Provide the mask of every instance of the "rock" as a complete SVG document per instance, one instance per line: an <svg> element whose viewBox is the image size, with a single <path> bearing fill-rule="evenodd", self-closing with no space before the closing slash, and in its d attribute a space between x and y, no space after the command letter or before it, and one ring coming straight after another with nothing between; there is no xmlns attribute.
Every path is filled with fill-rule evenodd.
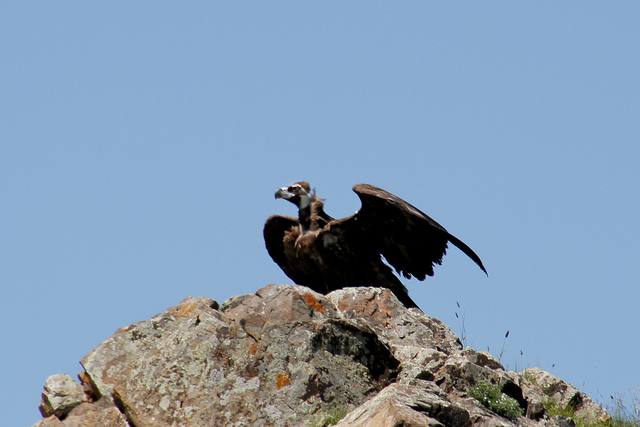
<svg viewBox="0 0 640 427"><path fill-rule="evenodd" d="M74 408L84 402L89 401L81 385L73 380L68 374L57 374L51 376L46 380L39 409L44 418L54 415L58 418L64 418Z"/></svg>
<svg viewBox="0 0 640 427"><path fill-rule="evenodd" d="M126 419L110 398L104 398L93 404L91 397L86 394L82 385L76 382L68 374L58 374L48 378L45 384L40 411L45 418L33 426L45 427L101 426L106 427L130 427Z"/></svg>
<svg viewBox="0 0 640 427"><path fill-rule="evenodd" d="M594 420L603 420L608 418L606 411L587 396L576 388L551 374L538 368L528 368L521 372L523 391L528 400L532 402L553 402L556 406L564 408L571 408L575 413L576 417Z"/></svg>
<svg viewBox="0 0 640 427"><path fill-rule="evenodd" d="M544 403L555 398L560 405L575 405L576 413L600 416L605 412L577 389L542 371L507 372L490 354L462 347L459 339L446 325L416 309L406 309L389 290L374 288L348 288L321 295L304 287L288 285L268 285L254 294L232 297L221 305L208 297L190 298L148 320L120 329L82 359L81 386L66 375L47 383L43 397L43 419L36 425L44 427L93 425L118 426L154 426L267 425L272 426L325 425L338 422L336 414L345 415L338 426L398 425L431 426L550 426L567 425L567 419L546 417ZM526 415L507 420L486 408L466 393L480 381L495 385L504 399L513 399ZM70 390L68 401L62 398L61 389ZM52 396L59 396L64 403L52 403Z"/></svg>
<svg viewBox="0 0 640 427"><path fill-rule="evenodd" d="M64 425L62 421L54 415L53 415L39 421L31 427L63 427Z"/></svg>
<svg viewBox="0 0 640 427"><path fill-rule="evenodd" d="M353 407L392 381L397 374L398 362L370 327L362 321L341 318L335 308L326 298L305 288L268 286L255 294L233 298L218 309L215 301L205 298L189 298L162 314L119 331L83 359L82 364L97 396L114 396L134 425L149 425L151 419L158 425L184 424L197 425L230 425L244 423L271 425L293 425L314 415L328 405Z"/></svg>
<svg viewBox="0 0 640 427"><path fill-rule="evenodd" d="M374 397L349 413L336 427L359 426L396 426L401 425L424 426L442 426L446 425L465 426L471 426L469 412L445 400L445 393L432 383L427 381L417 382L404 384L396 383L389 385Z"/></svg>
<svg viewBox="0 0 640 427"><path fill-rule="evenodd" d="M79 405L70 412L67 417L61 420L54 416L45 419L36 424L34 427L87 427L91 426L110 427L130 427L130 424L124 415L110 399L104 398L94 403L83 403Z"/></svg>

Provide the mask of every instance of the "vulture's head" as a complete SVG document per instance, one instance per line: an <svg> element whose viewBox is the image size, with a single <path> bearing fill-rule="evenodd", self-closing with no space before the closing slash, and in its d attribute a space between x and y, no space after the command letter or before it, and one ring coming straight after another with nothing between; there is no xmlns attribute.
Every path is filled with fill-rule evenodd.
<svg viewBox="0 0 640 427"><path fill-rule="evenodd" d="M297 182L287 187L283 187L278 190L275 194L275 199L281 198L287 200L292 203L296 205L299 209L303 209L309 206L310 202L311 194L311 189L309 183L303 181L301 182Z"/></svg>

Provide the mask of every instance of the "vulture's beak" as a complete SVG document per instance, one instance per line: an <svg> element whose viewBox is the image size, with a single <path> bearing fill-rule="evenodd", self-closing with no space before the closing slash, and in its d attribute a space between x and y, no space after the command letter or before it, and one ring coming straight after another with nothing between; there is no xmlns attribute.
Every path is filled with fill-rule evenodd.
<svg viewBox="0 0 640 427"><path fill-rule="evenodd" d="M283 187L276 191L275 196L276 199L280 198L284 199L288 199L292 197L292 194L287 191L287 187Z"/></svg>

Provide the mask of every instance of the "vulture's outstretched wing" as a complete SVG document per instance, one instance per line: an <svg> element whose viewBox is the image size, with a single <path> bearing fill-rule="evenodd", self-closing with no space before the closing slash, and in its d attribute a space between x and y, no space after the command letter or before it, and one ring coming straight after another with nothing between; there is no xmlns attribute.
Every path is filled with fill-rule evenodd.
<svg viewBox="0 0 640 427"><path fill-rule="evenodd" d="M265 244L269 254L272 258L290 278L296 281L295 275L296 267L290 266L285 251L284 238L286 233L296 229L299 225L298 220L292 217L277 215L273 215L266 220L263 232Z"/></svg>
<svg viewBox="0 0 640 427"><path fill-rule="evenodd" d="M446 252L448 240L466 254L486 273L485 269L479 257L465 244L454 236L448 233L446 229L421 211L398 197L380 188L366 184L359 184L352 187L362 202L362 208L354 215L345 220L344 226L355 226L366 231L362 236L376 250L400 273L409 279L412 275L423 281L426 275L433 276L433 264L440 264Z"/></svg>

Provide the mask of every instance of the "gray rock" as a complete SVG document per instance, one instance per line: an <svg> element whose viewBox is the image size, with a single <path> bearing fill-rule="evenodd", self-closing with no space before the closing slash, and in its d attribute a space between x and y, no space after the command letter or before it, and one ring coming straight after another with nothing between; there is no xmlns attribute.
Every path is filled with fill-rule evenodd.
<svg viewBox="0 0 640 427"><path fill-rule="evenodd" d="M306 288L274 285L262 289L255 294L232 298L217 310L215 301L205 298L189 298L178 305L146 322L141 322L120 330L83 359L82 364L97 396L112 396L134 425L239 425L249 423L256 425L295 425L302 420L309 419L327 405L353 407L392 381L397 374L398 363L389 349L366 323L342 318L328 300Z"/></svg>
<svg viewBox="0 0 640 427"><path fill-rule="evenodd" d="M577 417L595 420L602 420L607 419L608 415L600 405L596 404L593 400L573 386L556 377L549 373L538 368L528 368L520 373L520 384L527 399L532 402L538 402L553 401L558 407L569 407L574 410Z"/></svg>
<svg viewBox="0 0 640 427"><path fill-rule="evenodd" d="M39 409L44 418L54 415L58 418L64 418L75 407L88 400L81 385L73 380L68 374L57 374L51 376L46 380Z"/></svg>
<svg viewBox="0 0 640 427"><path fill-rule="evenodd" d="M347 415L337 426L341 427L354 426L382 426L386 425L393 426L402 425L425 426L443 426L447 425L470 426L471 422L467 411L447 401L443 392L431 382L424 381L420 383L406 384L395 383L388 386L375 396L364 403Z"/></svg>
<svg viewBox="0 0 640 427"><path fill-rule="evenodd" d="M577 412L601 416L604 411L576 389L543 371L506 372L500 363L488 353L463 348L458 338L446 325L416 309L406 309L389 290L374 288L349 288L322 295L304 287L288 285L270 285L253 294L233 297L221 305L209 298L190 298L148 320L120 329L82 359L81 386L68 378L61 381L73 390L73 403L51 404L51 396L63 386L46 387L48 405L38 426L45 427L93 425L118 426L231 426L254 425L293 426L337 422L335 414L346 414L339 426L400 425L427 426L548 426L567 425L567 419L548 418L543 405L550 399L575 406ZM479 380L495 384L506 395L515 399L527 415L508 420L491 411L466 394Z"/></svg>
<svg viewBox="0 0 640 427"><path fill-rule="evenodd" d="M51 416L40 421L33 426L35 427L93 427L97 426L104 427L131 427L126 418L114 404L110 399L102 399L94 403L83 403L74 408L66 417L61 420L55 416Z"/></svg>

